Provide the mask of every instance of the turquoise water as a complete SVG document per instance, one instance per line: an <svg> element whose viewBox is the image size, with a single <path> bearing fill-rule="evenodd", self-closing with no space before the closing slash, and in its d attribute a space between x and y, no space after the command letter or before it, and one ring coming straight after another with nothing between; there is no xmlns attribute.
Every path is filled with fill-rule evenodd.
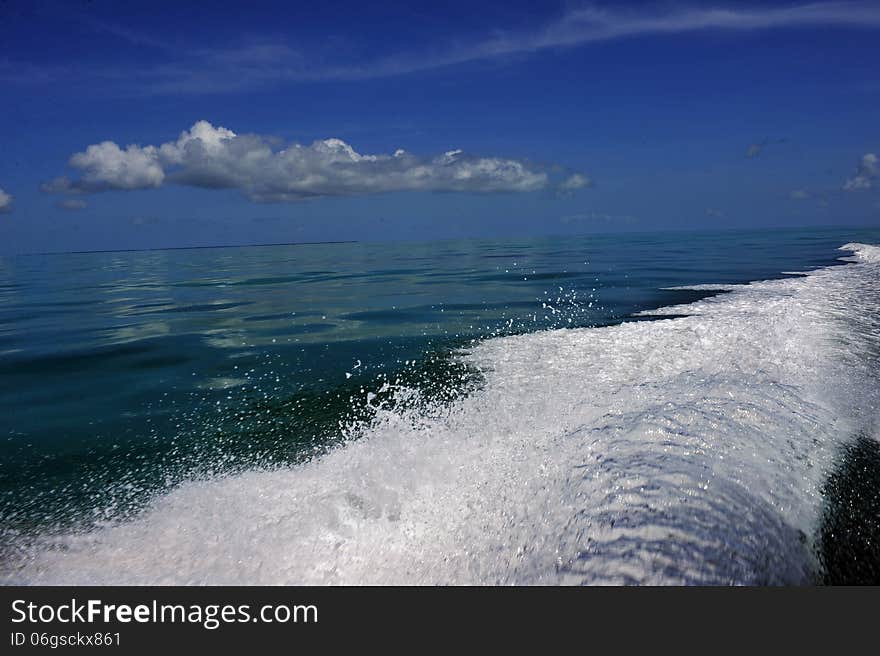
<svg viewBox="0 0 880 656"><path fill-rule="evenodd" d="M611 235L518 241L306 245L28 256L0 258L0 433L3 437L0 500L6 553L26 551L45 536L87 532L136 517L184 481L209 481L253 471L296 470L317 455L351 448L344 443L375 419L376 398L428 417L494 385L491 373L502 365L457 358L459 350L507 343L501 337L561 329L603 328L624 322L663 323L644 313L717 295L718 289L667 289L796 277L786 273L841 268L839 247L847 242L880 243L880 230L828 230ZM559 383L535 368L533 386ZM394 392L402 387L417 392L415 401Z"/></svg>

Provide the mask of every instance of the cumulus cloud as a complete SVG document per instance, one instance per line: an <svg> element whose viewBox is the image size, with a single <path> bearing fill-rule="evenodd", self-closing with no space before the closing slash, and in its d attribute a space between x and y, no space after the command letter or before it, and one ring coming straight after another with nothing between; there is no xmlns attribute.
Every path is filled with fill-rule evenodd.
<svg viewBox="0 0 880 656"><path fill-rule="evenodd" d="M90 193L111 190L152 189L169 183L211 189L237 189L253 200L263 202L288 202L312 197L345 196L401 191L493 192L531 192L556 186L569 191L590 185L589 179L578 172L558 182L546 171L520 160L496 157L479 157L455 149L431 158L420 157L399 149L392 154L361 154L341 139L318 140L309 145L291 144L277 149L274 140L257 135L240 134L201 120L176 140L156 146L129 145L124 149L109 140L92 146L70 158L69 165L82 173L78 179L60 177L43 185L43 190L52 193Z"/></svg>
<svg viewBox="0 0 880 656"><path fill-rule="evenodd" d="M73 181L63 175L41 186L44 191L52 193L90 193L115 189L129 190L160 187L166 176L158 158L158 149L152 146L142 147L131 144L123 150L113 141L105 141L98 144L91 145L83 152L74 154L69 161L70 166L83 172L81 178Z"/></svg>
<svg viewBox="0 0 880 656"><path fill-rule="evenodd" d="M12 207L13 197L0 188L0 213L7 213L11 211Z"/></svg>
<svg viewBox="0 0 880 656"><path fill-rule="evenodd" d="M67 198L69 199L64 199L59 202L58 206L63 209L75 211L84 209L88 207L87 201L77 198Z"/></svg>
<svg viewBox="0 0 880 656"><path fill-rule="evenodd" d="M876 154L872 153L868 153L863 155L859 163L855 176L845 181L843 188L846 191L857 191L870 189L874 186L875 180L880 174L880 160Z"/></svg>

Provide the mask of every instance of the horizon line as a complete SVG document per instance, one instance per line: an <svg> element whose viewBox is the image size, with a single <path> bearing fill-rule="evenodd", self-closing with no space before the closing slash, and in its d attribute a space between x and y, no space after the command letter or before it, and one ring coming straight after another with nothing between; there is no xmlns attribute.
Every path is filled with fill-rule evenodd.
<svg viewBox="0 0 880 656"><path fill-rule="evenodd" d="M255 248L279 246L326 245L360 243L356 240L329 240L327 241L288 242L245 244L198 245L139 248L102 249L90 250L58 251L17 253L9 254L15 256L34 256L115 253L148 252L182 250L195 250L237 248Z"/></svg>

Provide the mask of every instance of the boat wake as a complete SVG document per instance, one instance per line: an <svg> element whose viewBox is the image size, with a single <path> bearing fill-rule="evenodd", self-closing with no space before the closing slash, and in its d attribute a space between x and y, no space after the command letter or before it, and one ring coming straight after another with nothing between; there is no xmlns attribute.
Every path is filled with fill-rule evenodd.
<svg viewBox="0 0 880 656"><path fill-rule="evenodd" d="M357 438L306 465L185 483L166 493L135 519L83 533L48 537L29 547L3 572L6 582L38 584L792 584L819 581L822 568L816 543L824 510L823 487L841 451L859 435L877 436L880 346L880 247L847 243L848 264L809 271L799 277L720 287L727 293L648 313L655 319L599 328L556 330L485 340L457 356L481 371L485 383L475 392L436 412L379 408L370 424L356 427Z"/></svg>

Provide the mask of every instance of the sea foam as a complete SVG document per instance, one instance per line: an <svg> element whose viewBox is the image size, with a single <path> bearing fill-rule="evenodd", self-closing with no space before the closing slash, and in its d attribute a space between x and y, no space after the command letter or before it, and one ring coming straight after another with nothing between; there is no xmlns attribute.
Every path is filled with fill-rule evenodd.
<svg viewBox="0 0 880 656"><path fill-rule="evenodd" d="M7 582L93 584L376 584L805 583L816 579L818 569L813 542L823 507L822 486L841 448L859 432L876 435L878 391L876 368L880 344L880 248L848 243L856 263L808 271L802 277L725 287L726 294L652 312L656 319L600 328L557 330L485 340L458 356L482 371L485 385L448 409L429 414L381 409L356 439L305 465L186 483L166 493L135 519L86 533L47 538L4 575Z"/></svg>

